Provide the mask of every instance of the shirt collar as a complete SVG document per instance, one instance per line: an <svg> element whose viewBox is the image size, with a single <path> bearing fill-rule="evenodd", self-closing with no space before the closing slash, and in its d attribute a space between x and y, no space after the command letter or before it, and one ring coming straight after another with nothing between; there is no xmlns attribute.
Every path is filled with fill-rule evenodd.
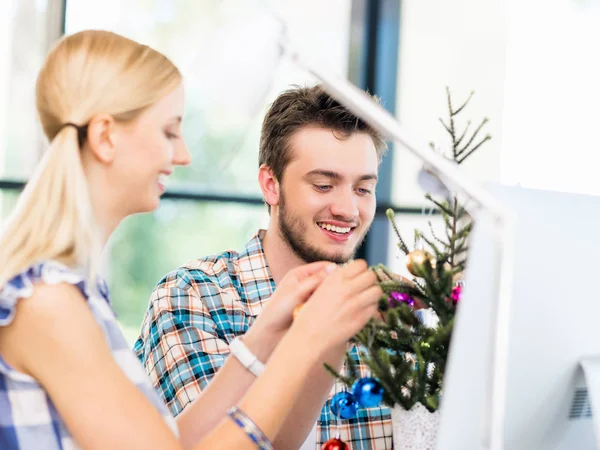
<svg viewBox="0 0 600 450"><path fill-rule="evenodd" d="M258 279L265 280L269 280L273 293L275 289L275 283L269 268L262 243L262 240L267 230L259 229L249 241L239 255L238 263L239 265L239 279L242 285L254 282Z"/></svg>

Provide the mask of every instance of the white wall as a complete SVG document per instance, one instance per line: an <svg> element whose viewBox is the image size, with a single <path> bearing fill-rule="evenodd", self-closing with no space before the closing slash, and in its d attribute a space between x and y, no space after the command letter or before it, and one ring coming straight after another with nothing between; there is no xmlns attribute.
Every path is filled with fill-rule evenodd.
<svg viewBox="0 0 600 450"><path fill-rule="evenodd" d="M513 184L519 183L526 187L596 194L600 194L600 180L597 174L600 155L597 130L600 122L600 2L596 0L555 0L551 1L533 0L509 0L509 11L505 95L503 120L504 124L502 152L502 181Z"/></svg>
<svg viewBox="0 0 600 450"><path fill-rule="evenodd" d="M13 26L13 3L4 1L0 3L0 174L4 173L4 157L7 145L6 138L7 133L6 128L7 123L9 83L12 65L11 50L12 46Z"/></svg>
<svg viewBox="0 0 600 450"><path fill-rule="evenodd" d="M409 0L402 2L397 109L398 119L427 142L448 143L446 134L437 117L447 117L444 88L447 84L455 93L456 102L464 99L472 89L476 93L463 118L477 120L484 116L491 118L488 129L494 138L462 167L468 174L481 181L494 181L527 187L600 195L598 127L600 123L600 0ZM405 150L397 148L394 157L394 202L404 205L423 205L423 191L417 186L416 177L422 164ZM410 240L413 228L427 229L426 217L399 217L399 226ZM404 271L404 260L401 256L390 261L397 270ZM391 255L400 256L395 248Z"/></svg>
<svg viewBox="0 0 600 450"><path fill-rule="evenodd" d="M402 2L397 97L397 118L427 144L431 141L446 146L451 142L438 117L448 122L448 110L445 86L450 87L456 109L474 89L475 94L468 107L457 117L456 126L460 131L469 119L473 121L472 130L486 115L490 120L480 135L490 134L494 137L466 161L462 168L480 181L501 180L500 168L503 124L503 111L507 36L506 13L507 6L504 1L482 0L408 0ZM422 163L405 149L394 148L394 186L393 199L396 204L411 206L425 206L424 193L415 180ZM443 225L439 217L423 216L398 216L397 223L407 243L412 243L414 227L424 231L430 229L427 222L431 220L439 236L443 236ZM407 275L404 256L396 247L396 238L391 234L390 245L390 264L394 270Z"/></svg>
<svg viewBox="0 0 600 450"><path fill-rule="evenodd" d="M476 93L468 107L458 119L458 126L465 124L467 119L478 121L485 116L491 118L486 130L493 135L493 139L462 166L473 176L481 180L498 180L500 176L500 150L502 138L505 71L505 52L507 36L506 15L506 5L504 1L482 0L410 0L402 2L400 34L399 77L397 96L397 118L426 142L448 145L449 137L437 118L448 119L445 86L451 87L456 105L466 99L472 89ZM416 185L415 179L421 164L404 149L396 149L394 160L395 185L394 190L394 201L401 204L422 205L423 192Z"/></svg>

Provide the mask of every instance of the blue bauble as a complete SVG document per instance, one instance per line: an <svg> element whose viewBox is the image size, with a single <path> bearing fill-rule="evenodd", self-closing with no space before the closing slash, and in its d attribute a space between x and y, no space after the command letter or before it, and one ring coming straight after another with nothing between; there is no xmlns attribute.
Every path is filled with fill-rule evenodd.
<svg viewBox="0 0 600 450"><path fill-rule="evenodd" d="M357 402L353 395L347 392L339 392L333 396L330 402L330 408L333 414L338 417L342 419L349 419L356 416L358 410L360 406Z"/></svg>
<svg viewBox="0 0 600 450"><path fill-rule="evenodd" d="M352 389L353 396L360 405L366 408L375 407L379 406L381 403L383 398L384 390L380 383L375 378L363 378L358 380L353 384Z"/></svg>

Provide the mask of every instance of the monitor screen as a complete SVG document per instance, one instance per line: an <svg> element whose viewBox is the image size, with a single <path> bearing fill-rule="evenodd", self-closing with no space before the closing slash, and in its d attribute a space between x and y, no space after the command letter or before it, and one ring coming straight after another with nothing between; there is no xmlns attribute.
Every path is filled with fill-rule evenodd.
<svg viewBox="0 0 600 450"><path fill-rule="evenodd" d="M492 412L502 403L502 448L509 450L583 450L596 448L589 394L579 362L584 357L600 357L600 197L596 197L494 185L488 187L493 194L515 213L517 219L513 262L509 267L512 278L509 297L508 344L505 363L496 366L494 351L502 238L484 214L476 219L471 241L464 296L456 319L444 386L438 444L439 450L490 449ZM502 374L504 392L500 403L492 395L492 376Z"/></svg>

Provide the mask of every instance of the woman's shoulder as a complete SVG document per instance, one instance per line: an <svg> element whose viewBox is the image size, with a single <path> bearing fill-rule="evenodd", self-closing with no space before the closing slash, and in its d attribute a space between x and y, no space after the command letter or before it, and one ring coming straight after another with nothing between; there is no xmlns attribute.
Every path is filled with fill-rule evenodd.
<svg viewBox="0 0 600 450"><path fill-rule="evenodd" d="M20 299L30 299L35 300L47 298L50 296L60 298L73 295L86 297L87 290L84 272L73 269L56 261L44 261L33 264L13 277L0 288L0 326L6 326L14 320L17 304Z"/></svg>

